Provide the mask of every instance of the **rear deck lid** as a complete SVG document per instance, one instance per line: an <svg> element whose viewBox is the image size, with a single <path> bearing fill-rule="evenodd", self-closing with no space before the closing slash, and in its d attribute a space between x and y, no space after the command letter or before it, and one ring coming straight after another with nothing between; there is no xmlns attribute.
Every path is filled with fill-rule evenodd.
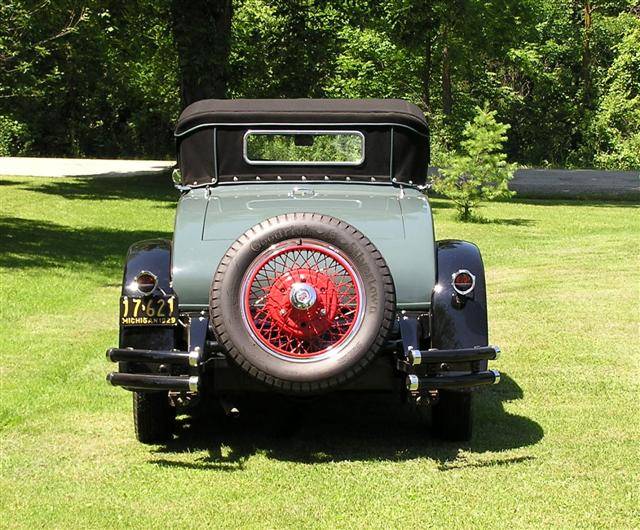
<svg viewBox="0 0 640 530"><path fill-rule="evenodd" d="M404 239L404 230L401 210L397 193L391 192L389 186L362 186L333 184L329 185L308 185L274 184L257 187L253 185L221 187L216 188L208 201L203 230L203 240L220 240L233 241L251 227L268 218L282 214L298 212L313 212L330 215L350 223L372 239Z"/></svg>

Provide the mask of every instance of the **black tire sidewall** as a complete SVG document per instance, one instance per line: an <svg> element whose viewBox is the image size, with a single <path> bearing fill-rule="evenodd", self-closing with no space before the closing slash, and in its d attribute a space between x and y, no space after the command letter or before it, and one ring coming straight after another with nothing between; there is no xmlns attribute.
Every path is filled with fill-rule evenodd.
<svg viewBox="0 0 640 530"><path fill-rule="evenodd" d="M267 220L246 232L229 250L223 259L214 278L211 295L211 317L214 331L236 363L252 375L268 384L287 390L309 391L332 387L351 379L370 362L383 343L391 324L395 302L390 274L380 254L364 235L348 224L335 218L317 214L289 214ZM306 362L287 361L270 354L260 347L248 332L242 318L241 297L243 278L255 259L273 244L297 238L315 239L336 247L349 259L362 281L366 299L363 318L358 331L338 356Z"/></svg>

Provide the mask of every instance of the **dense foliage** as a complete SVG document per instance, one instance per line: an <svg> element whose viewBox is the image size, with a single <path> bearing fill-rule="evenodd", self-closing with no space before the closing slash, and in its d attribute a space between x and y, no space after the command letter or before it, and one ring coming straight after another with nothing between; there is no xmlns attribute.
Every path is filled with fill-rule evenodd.
<svg viewBox="0 0 640 530"><path fill-rule="evenodd" d="M47 155L171 157L173 153L171 131L182 103L196 97L400 97L414 101L426 111L432 127L432 155L435 163L460 144L465 126L473 117L475 107L488 103L499 121L510 125L506 149L510 160L525 164L639 168L640 145L640 5L637 0L216 0L132 0L124 3L113 0L6 0L0 7L0 153Z"/></svg>

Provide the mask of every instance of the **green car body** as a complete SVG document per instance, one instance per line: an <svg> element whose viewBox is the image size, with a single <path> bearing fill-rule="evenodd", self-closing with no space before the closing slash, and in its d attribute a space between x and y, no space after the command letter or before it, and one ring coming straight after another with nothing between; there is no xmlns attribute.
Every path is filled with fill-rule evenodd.
<svg viewBox="0 0 640 530"><path fill-rule="evenodd" d="M287 213L302 212L326 214L342 220L361 231L381 252L392 274L396 292L397 307L401 310L428 310L435 281L435 243L431 210L427 198L418 190L371 184L282 183L278 184L251 184L194 189L182 195L178 204L172 252L172 280L181 308L185 310L208 310L209 300L208 295L214 273L223 255L240 234L268 218Z"/></svg>

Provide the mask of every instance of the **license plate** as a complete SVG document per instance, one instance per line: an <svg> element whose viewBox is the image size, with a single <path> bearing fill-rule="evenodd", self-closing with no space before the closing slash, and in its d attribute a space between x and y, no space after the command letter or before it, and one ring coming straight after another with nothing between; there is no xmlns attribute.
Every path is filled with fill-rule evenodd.
<svg viewBox="0 0 640 530"><path fill-rule="evenodd" d="M175 296L171 296L157 297L159 296L141 298L128 296L122 296L120 307L120 323L124 326L173 326L177 325L178 310L177 303Z"/></svg>

